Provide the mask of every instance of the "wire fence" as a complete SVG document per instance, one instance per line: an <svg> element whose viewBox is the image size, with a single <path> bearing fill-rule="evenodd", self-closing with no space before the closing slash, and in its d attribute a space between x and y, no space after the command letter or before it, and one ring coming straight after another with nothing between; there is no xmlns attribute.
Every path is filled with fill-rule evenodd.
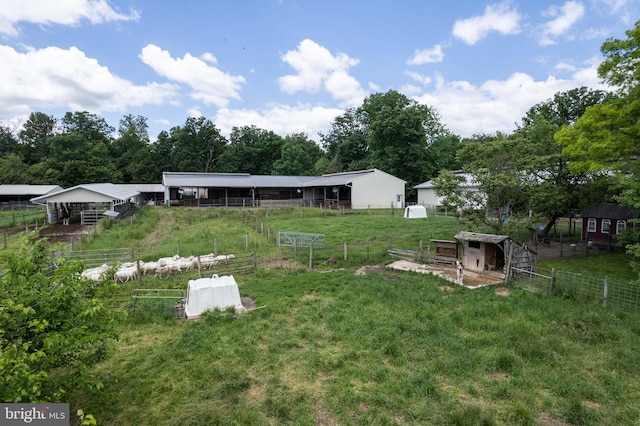
<svg viewBox="0 0 640 426"><path fill-rule="evenodd" d="M559 271L555 269L547 270L539 268L535 271L512 268L510 277L515 285L521 288L546 295L557 296L572 300L599 303L606 307L633 312L640 312L640 286L627 282L617 281L606 278L598 278L581 274Z"/></svg>

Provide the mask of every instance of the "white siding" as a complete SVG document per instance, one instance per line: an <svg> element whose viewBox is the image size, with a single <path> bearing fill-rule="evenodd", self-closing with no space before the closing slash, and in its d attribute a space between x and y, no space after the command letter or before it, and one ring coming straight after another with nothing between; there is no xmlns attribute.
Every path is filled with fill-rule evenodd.
<svg viewBox="0 0 640 426"><path fill-rule="evenodd" d="M351 200L353 209L382 208L391 208L392 204L396 209L396 198L398 194L402 194L402 202L404 202L405 192L405 181L394 176L376 169L373 173L369 173L353 181L352 185Z"/></svg>

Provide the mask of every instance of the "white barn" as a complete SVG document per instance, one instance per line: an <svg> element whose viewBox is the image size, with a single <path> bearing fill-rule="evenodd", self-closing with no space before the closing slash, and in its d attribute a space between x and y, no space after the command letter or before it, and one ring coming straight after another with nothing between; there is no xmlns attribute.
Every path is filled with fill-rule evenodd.
<svg viewBox="0 0 640 426"><path fill-rule="evenodd" d="M443 197L437 195L435 192L433 180L430 180L413 187L417 190L417 204L422 205L431 210L439 207L442 203ZM464 178L460 186L460 187L469 192L478 192L480 189L479 184L475 182L472 175L457 170L453 175Z"/></svg>
<svg viewBox="0 0 640 426"><path fill-rule="evenodd" d="M163 173L164 197L166 204L170 206L235 206L239 207L260 206L303 206L308 207L360 209L400 208L404 207L406 181L377 169L331 174L320 176L286 176L252 175L245 173L207 173L167 172Z"/></svg>
<svg viewBox="0 0 640 426"><path fill-rule="evenodd" d="M131 209L135 199L140 193L127 185L117 185L109 183L96 183L75 186L31 199L32 203L47 206L47 221L52 224L62 222L61 208L64 207L70 214L71 223L93 224L107 211L123 215Z"/></svg>

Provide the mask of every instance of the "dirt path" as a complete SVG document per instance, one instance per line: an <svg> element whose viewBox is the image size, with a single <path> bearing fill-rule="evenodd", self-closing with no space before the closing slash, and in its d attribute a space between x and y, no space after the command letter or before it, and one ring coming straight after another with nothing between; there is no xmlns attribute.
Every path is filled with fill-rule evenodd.
<svg viewBox="0 0 640 426"><path fill-rule="evenodd" d="M144 238L140 243L141 252L150 251L151 248L156 247L173 232L175 221L172 210L168 209L166 214L162 215L160 220L153 231Z"/></svg>

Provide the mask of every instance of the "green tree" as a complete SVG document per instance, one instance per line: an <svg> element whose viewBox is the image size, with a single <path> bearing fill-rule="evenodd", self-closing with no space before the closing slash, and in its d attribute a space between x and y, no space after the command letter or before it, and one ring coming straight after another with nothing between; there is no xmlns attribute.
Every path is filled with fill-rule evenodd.
<svg viewBox="0 0 640 426"><path fill-rule="evenodd" d="M118 182L121 178L110 155L111 135L114 129L106 123L103 117L87 112L67 112L62 120L61 126L63 131L51 137L49 155L33 167L40 177L50 183L56 183L65 187L69 187L85 183L108 182Z"/></svg>
<svg viewBox="0 0 640 426"><path fill-rule="evenodd" d="M571 161L570 165L572 170L578 172L614 172L621 192L618 199L628 205L640 207L640 177L637 159L640 154L640 67L640 20L631 29L626 32L627 38L623 40L617 39L609 39L600 47L605 59L598 68L598 74L606 82L618 88L617 97L590 107L575 124L565 127L556 134L556 139L563 148L563 152Z"/></svg>
<svg viewBox="0 0 640 426"><path fill-rule="evenodd" d="M330 131L325 134L320 133L321 139L321 144L326 153L329 164L328 173L333 172L356 171L370 168L369 149L367 138L367 129L362 112L354 108L350 108L345 111L345 113L335 118L332 124Z"/></svg>
<svg viewBox="0 0 640 426"><path fill-rule="evenodd" d="M28 184L33 183L30 168L21 158L17 153L12 153L8 155L0 158L0 184Z"/></svg>
<svg viewBox="0 0 640 426"><path fill-rule="evenodd" d="M248 173L256 175L270 175L275 162L280 159L284 139L280 136L271 131L264 130L253 126L233 127L227 147L221 155L217 169L218 171L231 173Z"/></svg>
<svg viewBox="0 0 640 426"><path fill-rule="evenodd" d="M53 137L59 130L57 122L53 116L47 115L41 112L32 112L19 133L19 139L24 149L23 156L25 160L28 164L34 164L39 162L46 158L49 154L51 141Z"/></svg>
<svg viewBox="0 0 640 426"><path fill-rule="evenodd" d="M0 158L12 154L16 154L21 155L18 140L15 134L13 127L8 124L4 124L0 123Z"/></svg>
<svg viewBox="0 0 640 426"><path fill-rule="evenodd" d="M173 165L177 168L175 171L200 172L212 172L216 170L219 158L226 148L227 141L212 122L204 117L189 117L185 122L184 126L172 128L170 132L175 141L172 158Z"/></svg>
<svg viewBox="0 0 640 426"><path fill-rule="evenodd" d="M59 401L64 397L64 392L97 385L87 374L88 368L106 357L108 346L117 336L114 325L116 313L103 305L99 295L102 287L81 277L79 265L62 266L50 276L44 272L50 261L47 242L33 238L25 239L17 251L0 255L0 261L5 273L0 279L0 373L3 383L0 387L0 400L6 402Z"/></svg>
<svg viewBox="0 0 640 426"><path fill-rule="evenodd" d="M423 179L429 180L438 175L441 170L455 170L460 169L462 165L457 157L457 153L462 147L462 142L461 137L446 131L443 134L436 137L429 143L426 149L426 155L428 159L426 166L426 174Z"/></svg>
<svg viewBox="0 0 640 426"><path fill-rule="evenodd" d="M427 166L428 160L426 147L445 132L438 115L432 108L420 104L395 91L391 90L385 93L379 93L371 95L365 99L360 110L364 115L364 122L368 129L368 144L370 155L370 166L380 169L407 181L409 189L423 181L428 173ZM410 189L408 197L412 195Z"/></svg>
<svg viewBox="0 0 640 426"><path fill-rule="evenodd" d="M156 141L151 144L150 151L150 155L155 164L155 168L158 173L158 177L161 179L163 171L175 171L179 169L173 164L173 160L175 145L175 138L170 135L169 132L163 130L158 135Z"/></svg>
<svg viewBox="0 0 640 426"><path fill-rule="evenodd" d="M271 175L313 176L315 172L315 167L316 163L322 156L322 152L319 146L305 135L300 134L287 135L284 139L280 159L274 163Z"/></svg>
<svg viewBox="0 0 640 426"><path fill-rule="evenodd" d="M126 183L150 183L159 182L161 178L161 172L157 169L157 165L152 156L148 133L147 118L140 116L133 116L129 114L123 117L120 123L118 131L118 137L112 142L111 149L115 164L121 174L122 181Z"/></svg>

